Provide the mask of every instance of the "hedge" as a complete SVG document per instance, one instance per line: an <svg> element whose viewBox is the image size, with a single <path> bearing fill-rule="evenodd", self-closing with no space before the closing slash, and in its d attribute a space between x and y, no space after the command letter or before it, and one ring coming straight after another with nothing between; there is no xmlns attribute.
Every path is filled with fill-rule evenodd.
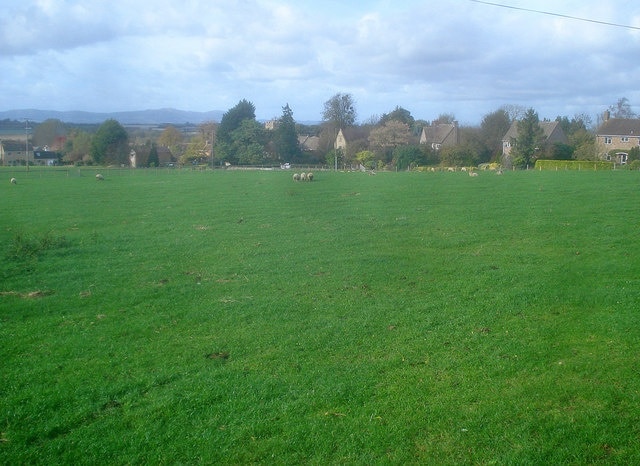
<svg viewBox="0 0 640 466"><path fill-rule="evenodd" d="M615 163L607 161L559 160L537 160L535 164L535 169L540 170L595 170L593 171L602 170L611 170L615 169Z"/></svg>

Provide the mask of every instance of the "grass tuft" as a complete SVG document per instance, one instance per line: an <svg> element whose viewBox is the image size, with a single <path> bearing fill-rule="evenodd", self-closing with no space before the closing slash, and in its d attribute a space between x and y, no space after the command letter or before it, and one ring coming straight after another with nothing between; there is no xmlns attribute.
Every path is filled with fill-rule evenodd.
<svg viewBox="0 0 640 466"><path fill-rule="evenodd" d="M6 259L14 261L24 261L34 259L49 251L65 248L69 245L67 239L63 236L57 236L49 232L39 235L29 235L21 231L15 233L6 253Z"/></svg>

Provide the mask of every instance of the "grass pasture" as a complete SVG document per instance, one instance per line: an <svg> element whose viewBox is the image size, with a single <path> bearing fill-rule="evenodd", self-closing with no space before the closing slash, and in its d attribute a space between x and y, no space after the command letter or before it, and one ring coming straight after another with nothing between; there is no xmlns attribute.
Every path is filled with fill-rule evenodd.
<svg viewBox="0 0 640 466"><path fill-rule="evenodd" d="M288 171L111 171L98 183L90 171L55 172L33 169L29 172L0 172L0 464L640 464L640 175L636 172L509 172L500 177L487 172L473 178L461 173L317 173L313 183L294 183Z"/></svg>

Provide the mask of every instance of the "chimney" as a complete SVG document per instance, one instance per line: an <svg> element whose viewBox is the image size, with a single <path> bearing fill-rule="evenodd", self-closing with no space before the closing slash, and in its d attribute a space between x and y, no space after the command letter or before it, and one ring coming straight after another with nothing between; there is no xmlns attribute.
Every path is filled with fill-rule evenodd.
<svg viewBox="0 0 640 466"><path fill-rule="evenodd" d="M608 121L610 118L610 111L608 110L607 109L604 113L603 118L604 122Z"/></svg>

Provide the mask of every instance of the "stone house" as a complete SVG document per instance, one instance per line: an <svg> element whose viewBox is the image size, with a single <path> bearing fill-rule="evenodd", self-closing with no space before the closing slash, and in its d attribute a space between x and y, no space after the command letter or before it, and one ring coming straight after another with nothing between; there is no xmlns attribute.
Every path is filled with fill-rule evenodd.
<svg viewBox="0 0 640 466"><path fill-rule="evenodd" d="M339 150L343 152L341 153L346 153L347 145L346 139L345 137L342 129L339 129L339 130L335 139L334 148L337 152Z"/></svg>
<svg viewBox="0 0 640 466"><path fill-rule="evenodd" d="M457 145L460 141L458 122L454 121L453 123L439 124L431 125L423 127L419 141L420 144L430 145L431 148L437 151L444 147Z"/></svg>
<svg viewBox="0 0 640 466"><path fill-rule="evenodd" d="M51 166L59 164L62 159L62 154L58 152L49 150L47 147L43 149L34 149L33 154L33 161L34 165Z"/></svg>
<svg viewBox="0 0 640 466"><path fill-rule="evenodd" d="M30 143L26 144L25 141L13 140L0 140L0 157L1 165L6 166L25 165L27 162L27 156L30 163L33 163L32 153L34 149Z"/></svg>
<svg viewBox="0 0 640 466"><path fill-rule="evenodd" d="M298 142L300 146L303 151L311 151L309 152L318 151L319 147L320 138L318 136L302 135L298 135Z"/></svg>
<svg viewBox="0 0 640 466"><path fill-rule="evenodd" d="M604 113L603 122L598 129L596 133L596 148L599 159L615 162L619 164L626 164L629 150L640 147L640 119L611 118L609 110Z"/></svg>

